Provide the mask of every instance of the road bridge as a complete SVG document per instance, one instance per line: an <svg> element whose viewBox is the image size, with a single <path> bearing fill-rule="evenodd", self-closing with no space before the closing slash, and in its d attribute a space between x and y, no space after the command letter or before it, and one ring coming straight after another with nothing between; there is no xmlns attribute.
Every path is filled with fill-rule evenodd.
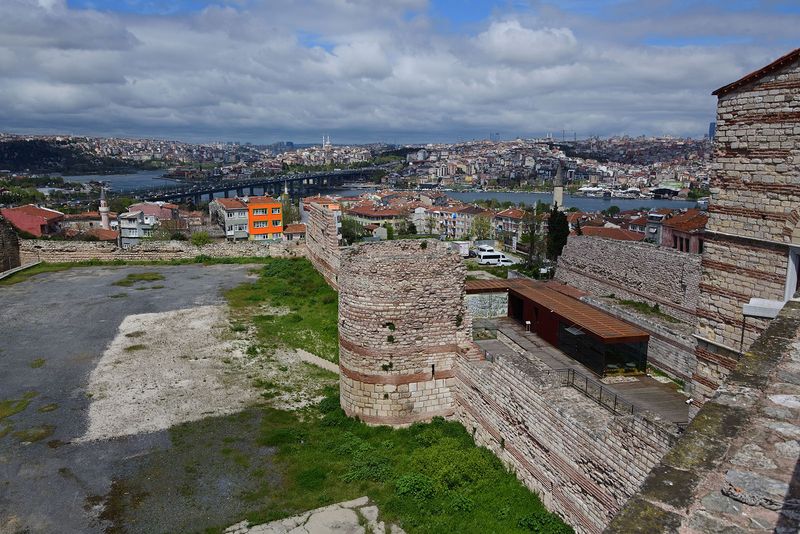
<svg viewBox="0 0 800 534"><path fill-rule="evenodd" d="M201 203L204 198L210 201L221 194L226 198L231 196L260 195L278 196L286 187L291 197L306 196L321 189L339 186L346 182L363 179L378 171L383 170L383 167L364 167L366 168L304 173L292 173L267 177L240 179L227 179L197 182L185 182L173 188L145 189L127 192L127 194L150 201L168 201Z"/></svg>

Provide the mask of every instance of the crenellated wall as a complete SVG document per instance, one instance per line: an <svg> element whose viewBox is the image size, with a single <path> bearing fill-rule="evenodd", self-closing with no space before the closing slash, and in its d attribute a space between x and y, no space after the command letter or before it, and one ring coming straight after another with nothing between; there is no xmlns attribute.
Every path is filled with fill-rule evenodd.
<svg viewBox="0 0 800 534"><path fill-rule="evenodd" d="M185 241L159 241L147 242L124 250L112 242L21 240L21 254L23 263L38 261L53 262L74 262L94 260L107 261L121 260L126 261L136 261L186 259L192 259L202 255L216 258L231 257L289 257L305 255L305 245L293 243L273 243L267 244L249 241L213 243L199 247Z"/></svg>
<svg viewBox="0 0 800 534"><path fill-rule="evenodd" d="M341 387L341 405L348 415L357 416L368 423L400 425L452 414L454 408L451 391L454 385L456 359L471 349L471 319L464 302L466 268L461 259L447 244L432 240L401 240L360 244L344 249L338 278Z"/></svg>

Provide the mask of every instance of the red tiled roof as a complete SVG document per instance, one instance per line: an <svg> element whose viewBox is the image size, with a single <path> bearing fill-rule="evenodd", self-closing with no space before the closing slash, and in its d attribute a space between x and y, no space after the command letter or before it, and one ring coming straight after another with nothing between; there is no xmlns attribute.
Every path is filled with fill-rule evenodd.
<svg viewBox="0 0 800 534"><path fill-rule="evenodd" d="M712 95L722 96L748 84L756 81L776 70L792 63L800 58L800 48L797 48L767 65L731 83L719 88L712 92Z"/></svg>
<svg viewBox="0 0 800 534"><path fill-rule="evenodd" d="M518 208L509 208L499 212L494 217L501 217L521 220L524 218L525 212Z"/></svg>
<svg viewBox="0 0 800 534"><path fill-rule="evenodd" d="M113 230L100 228L92 228L85 231L83 235L88 235L96 237L101 241L116 241L118 236L118 232Z"/></svg>
<svg viewBox="0 0 800 534"><path fill-rule="evenodd" d="M629 226L631 225L642 226L646 226L647 222L647 218L646 216L642 216L628 222Z"/></svg>
<svg viewBox="0 0 800 534"><path fill-rule="evenodd" d="M682 232L690 232L704 229L708 220L708 214L697 209L690 209L685 212L678 214L664 221L662 226L667 226Z"/></svg>
<svg viewBox="0 0 800 534"><path fill-rule="evenodd" d="M588 226L586 227L582 227L582 232L584 236L596 237L626 241L641 241L645 239L645 235L641 233L621 228L612 228ZM576 235L576 233L572 231L571 235Z"/></svg>
<svg viewBox="0 0 800 534"><path fill-rule="evenodd" d="M65 214L65 220L100 220L102 215L97 211L89 211L76 214ZM110 219L116 218L117 214L116 212L109 212L108 214Z"/></svg>
<svg viewBox="0 0 800 534"><path fill-rule="evenodd" d="M290 224L284 227L283 234L295 234L306 233L306 225L302 223L298 223L296 224Z"/></svg>
<svg viewBox="0 0 800 534"><path fill-rule="evenodd" d="M221 198L214 201L219 204L226 209L246 209L246 205L238 199L233 199Z"/></svg>
<svg viewBox="0 0 800 534"><path fill-rule="evenodd" d="M368 206L355 206L347 210L348 214L360 215L370 217L393 217L399 216L402 214L400 210L388 209L378 209Z"/></svg>
<svg viewBox="0 0 800 534"><path fill-rule="evenodd" d="M64 214L60 212L46 208L41 208L32 204L22 206L2 209L2 215L12 221L15 214L25 215L31 217L38 217L43 219L48 222L52 221L54 222L63 218Z"/></svg>
<svg viewBox="0 0 800 534"><path fill-rule="evenodd" d="M276 204L280 202L272 197L268 196L248 196L245 204L255 203Z"/></svg>

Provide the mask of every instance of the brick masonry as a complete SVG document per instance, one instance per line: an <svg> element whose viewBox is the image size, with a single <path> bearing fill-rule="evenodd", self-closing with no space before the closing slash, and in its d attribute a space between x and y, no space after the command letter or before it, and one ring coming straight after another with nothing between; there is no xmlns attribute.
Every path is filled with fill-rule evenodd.
<svg viewBox="0 0 800 534"><path fill-rule="evenodd" d="M305 245L294 243L273 243L267 244L245 241L233 243L227 242L214 243L198 247L184 241L155 241L123 249L113 243L103 242L30 240L21 240L21 255L23 263L38 261L53 262L75 262L92 260L111 261L117 260L132 261L191 259L201 256L218 258L229 257L292 257L305 255Z"/></svg>
<svg viewBox="0 0 800 534"><path fill-rule="evenodd" d="M700 276L700 255L685 253L647 243L611 240L588 236L571 236L558 261L555 278L560 281L596 296L614 295L619 298L643 302L652 305L657 303L663 311L683 321L693 324L696 320L695 312L698 300Z"/></svg>
<svg viewBox="0 0 800 534"><path fill-rule="evenodd" d="M669 430L641 417L614 415L575 389L563 387L523 355L498 356L494 362L459 362L455 392L456 406L455 416L473 435L477 444L487 447L512 469L525 485L539 494L548 509L558 513L579 533L597 533L603 529L631 495L635 494L647 474L662 458L677 437Z"/></svg>
<svg viewBox="0 0 800 534"><path fill-rule="evenodd" d="M696 356L698 363L695 379L705 397L709 397L736 365L740 350L746 350L766 327L769 322L750 318L744 325L742 308L752 297L784 301L791 246L800 246L800 82L800 62L796 59L759 79L719 95L710 205L701 282L701 297L698 303L697 346Z"/></svg>
<svg viewBox="0 0 800 534"><path fill-rule="evenodd" d="M0 272L6 271L21 266L20 247L19 240L12 226L4 218L0 217Z"/></svg>
<svg viewBox="0 0 800 534"><path fill-rule="evenodd" d="M461 259L447 244L431 240L403 240L360 244L342 250L341 268L338 275L341 388L341 405L348 415L357 416L369 424L405 424L439 415L451 415L454 409L452 391L455 381L456 359L474 349L471 340L471 318L464 302L466 269Z"/></svg>
<svg viewBox="0 0 800 534"><path fill-rule="evenodd" d="M306 234L307 256L317 270L334 289L338 289L338 283L337 278L341 262L341 251L339 245L339 231L336 213L315 203L311 203L307 206L309 211Z"/></svg>
<svg viewBox="0 0 800 534"><path fill-rule="evenodd" d="M466 295L465 301L470 313L473 318L486 318L503 317L508 315L508 292L500 293L486 293Z"/></svg>

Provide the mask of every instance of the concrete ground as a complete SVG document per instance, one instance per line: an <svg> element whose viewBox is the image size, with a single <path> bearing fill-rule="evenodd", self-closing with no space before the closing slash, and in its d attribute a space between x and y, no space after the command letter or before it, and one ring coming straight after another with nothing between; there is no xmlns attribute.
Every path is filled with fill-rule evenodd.
<svg viewBox="0 0 800 534"><path fill-rule="evenodd" d="M0 532L103 532L108 524L98 517L99 497L111 493L113 481L129 472L137 459L170 448L170 436L164 429L106 440L79 441L90 430L90 378L128 315L158 314L224 303L222 292L247 280L250 265L183 266L78 267L64 272L44 274L12 286L0 287L0 417L11 400L23 401L14 405L22 410L0 420ZM203 497L224 509L229 481L222 475L208 483L210 494ZM166 279L120 287L113 284L130 273L160 272ZM156 522L143 530L170 530L170 525Z"/></svg>

